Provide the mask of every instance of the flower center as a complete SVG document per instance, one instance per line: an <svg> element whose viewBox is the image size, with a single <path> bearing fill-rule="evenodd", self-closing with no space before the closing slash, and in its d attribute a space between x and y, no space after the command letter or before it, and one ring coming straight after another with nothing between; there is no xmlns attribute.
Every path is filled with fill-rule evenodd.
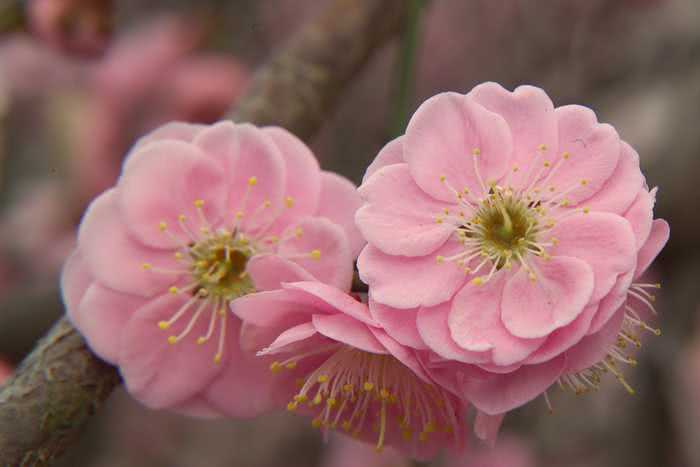
<svg viewBox="0 0 700 467"><path fill-rule="evenodd" d="M298 362L309 357L330 353L327 359L297 380L299 389L287 406L289 411L303 410L315 414L311 425L322 430L334 429L338 426L355 437L371 432L376 433L376 450L381 451L388 436L400 435L406 442L427 442L432 433L436 436L451 436L459 431L456 408L445 391L419 378L407 367L391 355L374 354L345 345L336 343L310 352L298 354L282 362L276 361L270 367L274 374L284 369L295 370Z"/></svg>

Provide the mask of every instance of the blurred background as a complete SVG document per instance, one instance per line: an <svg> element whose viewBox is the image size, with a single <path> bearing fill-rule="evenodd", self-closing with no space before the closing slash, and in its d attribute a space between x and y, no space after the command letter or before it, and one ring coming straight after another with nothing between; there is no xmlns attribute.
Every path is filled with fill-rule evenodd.
<svg viewBox="0 0 700 467"><path fill-rule="evenodd" d="M366 166L385 142L402 129L407 117L425 98L444 90L465 92L480 82L494 80L511 89L522 83L543 87L557 105L576 103L593 107L601 121L611 123L639 153L649 186L660 186L656 214L671 222L671 239L651 273L663 286L657 302L663 336L645 341L638 368L627 377L638 393L632 397L611 378L600 392L579 397L550 390L555 413L551 414L540 399L506 418L502 439L493 451L474 443L473 455L463 460L434 462L447 467L681 467L700 466L700 322L696 316L700 299L700 1L692 0L437 0L427 3L415 1L403 35L378 52L352 84L311 145L323 166L359 182ZM115 181L121 159L137 137L166 121L213 122L225 115L248 85L252 74L297 28L329 2L322 0L150 0L0 0L0 375L8 374L62 312L57 282L61 264L74 243L75 228L88 201ZM79 467L154 466L246 466L401 467L411 465L389 452L381 456L334 437L326 446L305 419L283 414L247 421L199 421L143 409L118 389L62 465Z"/></svg>

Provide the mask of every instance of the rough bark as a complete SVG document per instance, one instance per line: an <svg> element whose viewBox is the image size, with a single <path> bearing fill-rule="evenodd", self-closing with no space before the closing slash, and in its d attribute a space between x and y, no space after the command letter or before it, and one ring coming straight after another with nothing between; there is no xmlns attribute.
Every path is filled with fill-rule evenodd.
<svg viewBox="0 0 700 467"><path fill-rule="evenodd" d="M296 36L259 71L253 84L233 115L236 120L284 126L307 140L318 128L342 90L375 49L399 29L405 8L402 0L336 0L322 13L299 31ZM15 375L0 391L0 466L50 466L52 461L67 449L78 436L85 423L107 398L119 381L116 369L102 362L92 354L79 334L63 317L47 334L18 368Z"/></svg>

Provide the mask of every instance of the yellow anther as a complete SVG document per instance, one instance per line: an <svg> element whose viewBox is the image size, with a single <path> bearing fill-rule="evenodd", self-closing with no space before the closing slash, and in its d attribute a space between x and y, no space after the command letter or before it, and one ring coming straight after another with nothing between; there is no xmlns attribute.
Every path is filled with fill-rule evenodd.
<svg viewBox="0 0 700 467"><path fill-rule="evenodd" d="M169 328L171 324L166 321L161 321L158 323L158 327L162 330L165 330Z"/></svg>
<svg viewBox="0 0 700 467"><path fill-rule="evenodd" d="M173 294L177 294L179 293L179 289L175 286L171 286L168 290L169 290L169 293Z"/></svg>
<svg viewBox="0 0 700 467"><path fill-rule="evenodd" d="M317 394L314 398L312 402L313 405L318 405L322 403L323 397L320 395L322 394Z"/></svg>
<svg viewBox="0 0 700 467"><path fill-rule="evenodd" d="M404 429L403 431L402 429L402 436L406 442L411 441L413 437L413 433L412 430L408 429Z"/></svg>
<svg viewBox="0 0 700 467"><path fill-rule="evenodd" d="M210 229L207 227L203 227L205 226L199 228L201 233L206 234L210 233Z"/></svg>
<svg viewBox="0 0 700 467"><path fill-rule="evenodd" d="M180 214L179 216L178 214L178 219L180 222L184 222L186 220L186 216L184 214Z"/></svg>
<svg viewBox="0 0 700 467"><path fill-rule="evenodd" d="M583 207L583 212L584 214L588 214L590 212L590 208L586 208L588 207L584 208Z"/></svg>
<svg viewBox="0 0 700 467"><path fill-rule="evenodd" d="M482 153L481 152L480 148L474 148L472 151L472 155L477 156L478 156Z"/></svg>
<svg viewBox="0 0 700 467"><path fill-rule="evenodd" d="M330 408L336 407L337 401L335 398L329 398L328 400L327 398L326 405Z"/></svg>
<svg viewBox="0 0 700 467"><path fill-rule="evenodd" d="M536 276L533 272L529 272L528 275L528 279L532 282L536 282L537 277Z"/></svg>
<svg viewBox="0 0 700 467"><path fill-rule="evenodd" d="M345 393L350 393L353 391L354 387L353 385L348 383L343 386L343 391L347 392Z"/></svg>
<svg viewBox="0 0 700 467"><path fill-rule="evenodd" d="M291 412L296 410L298 405L296 402L289 402L287 405L287 410Z"/></svg>
<svg viewBox="0 0 700 467"><path fill-rule="evenodd" d="M204 205L205 201L201 199L198 199L193 202L195 203L193 203L196 208L201 209Z"/></svg>
<svg viewBox="0 0 700 467"><path fill-rule="evenodd" d="M146 270L150 270L152 269L152 265L149 263L143 263L142 266L143 269Z"/></svg>
<svg viewBox="0 0 700 467"><path fill-rule="evenodd" d="M346 420L341 425L344 431L349 432L351 428L351 426L350 422Z"/></svg>
<svg viewBox="0 0 700 467"><path fill-rule="evenodd" d="M235 217L236 219L240 219L244 216L244 212L243 211L239 211L235 213Z"/></svg>
<svg viewBox="0 0 700 467"><path fill-rule="evenodd" d="M329 377L326 375L320 375L317 380L319 384L325 383L329 381Z"/></svg>
<svg viewBox="0 0 700 467"><path fill-rule="evenodd" d="M473 279L472 279L471 283L474 285L479 286L483 284L484 282L485 281L481 278L483 277L477 277Z"/></svg>
<svg viewBox="0 0 700 467"><path fill-rule="evenodd" d="M167 223L163 221L161 221L158 226L159 230L162 232L166 231L167 229Z"/></svg>
<svg viewBox="0 0 700 467"><path fill-rule="evenodd" d="M312 260L316 260L316 261L320 260L321 256L321 251L317 249L310 251L310 256Z"/></svg>
<svg viewBox="0 0 700 467"><path fill-rule="evenodd" d="M306 395L302 394L298 394L293 397L295 402L302 403L306 402L308 399Z"/></svg>
<svg viewBox="0 0 700 467"><path fill-rule="evenodd" d="M168 343L172 345L176 344L177 342L178 341L176 336L172 336L172 335L167 338Z"/></svg>
<svg viewBox="0 0 700 467"><path fill-rule="evenodd" d="M556 187L554 186L550 186L549 189L549 191L553 193L554 192L556 191Z"/></svg>
<svg viewBox="0 0 700 467"><path fill-rule="evenodd" d="M312 427L315 428L319 428L322 426L322 422L321 419L317 418L314 418L311 423Z"/></svg>
<svg viewBox="0 0 700 467"><path fill-rule="evenodd" d="M440 224L444 221L443 220L441 217L436 217L435 219L435 223Z"/></svg>
<svg viewBox="0 0 700 467"><path fill-rule="evenodd" d="M297 227L294 232L294 235L298 238L302 237L303 233L303 229L301 227Z"/></svg>
<svg viewBox="0 0 700 467"><path fill-rule="evenodd" d="M218 353L214 356L213 361L216 364L220 364L222 359L222 354Z"/></svg>
<svg viewBox="0 0 700 467"><path fill-rule="evenodd" d="M254 186L256 185L258 181L256 177L254 176L253 176L248 179L248 185L250 186Z"/></svg>
<svg viewBox="0 0 700 467"><path fill-rule="evenodd" d="M548 148L546 144L539 144L537 148L538 150L543 152L547 150Z"/></svg>
<svg viewBox="0 0 700 467"><path fill-rule="evenodd" d="M589 182L585 179L582 179L580 182L580 183L582 186L586 186L588 183Z"/></svg>
<svg viewBox="0 0 700 467"><path fill-rule="evenodd" d="M183 259L183 255L180 251L174 253L174 257L179 260Z"/></svg>
<svg viewBox="0 0 700 467"><path fill-rule="evenodd" d="M363 384L363 389L368 392L373 390L374 386L374 383L368 381Z"/></svg>
<svg viewBox="0 0 700 467"><path fill-rule="evenodd" d="M294 198L290 196L287 196L285 199L285 206L288 208L292 208L294 205Z"/></svg>
<svg viewBox="0 0 700 467"><path fill-rule="evenodd" d="M569 152L567 151L562 154L562 158L565 160L568 160L570 157L571 156Z"/></svg>
<svg viewBox="0 0 700 467"><path fill-rule="evenodd" d="M282 369L282 365L277 361L275 361L271 363L269 368L272 373L275 374L279 373Z"/></svg>
<svg viewBox="0 0 700 467"><path fill-rule="evenodd" d="M382 388L380 391L380 396L381 398L386 400L387 398L388 400L391 395L390 393L386 388Z"/></svg>
<svg viewBox="0 0 700 467"><path fill-rule="evenodd" d="M519 167L516 165L517 166L513 166L512 170L514 173L519 171Z"/></svg>
<svg viewBox="0 0 700 467"><path fill-rule="evenodd" d="M274 244L279 242L279 237L278 237L274 235L269 237L269 241Z"/></svg>
<svg viewBox="0 0 700 467"><path fill-rule="evenodd" d="M441 255L437 255L436 257L436 261L438 264L442 264L445 260L445 257Z"/></svg>
<svg viewBox="0 0 700 467"><path fill-rule="evenodd" d="M448 208L444 208L444 211L443 209L444 214L449 215L449 210Z"/></svg>
<svg viewBox="0 0 700 467"><path fill-rule="evenodd" d="M269 208L271 205L271 201L269 200L265 200L263 203L263 207L265 208Z"/></svg>
<svg viewBox="0 0 700 467"><path fill-rule="evenodd" d="M543 165L544 165L545 168L549 168L551 165L549 161L544 161Z"/></svg>
<svg viewBox="0 0 700 467"><path fill-rule="evenodd" d="M424 442L426 442L428 439L428 433L424 432L420 432L422 433L419 433L419 438L418 436L419 441Z"/></svg>
<svg viewBox="0 0 700 467"><path fill-rule="evenodd" d="M443 183L446 181L446 177L445 175L441 175L439 178L440 182Z"/></svg>
<svg viewBox="0 0 700 467"><path fill-rule="evenodd" d="M431 422L433 421L426 423L424 426L424 432L429 433L435 432L437 427L436 426L435 422Z"/></svg>
<svg viewBox="0 0 700 467"><path fill-rule="evenodd" d="M297 365L297 362L290 362L285 365L286 368L292 370L290 369L295 369Z"/></svg>
<svg viewBox="0 0 700 467"><path fill-rule="evenodd" d="M208 340L204 337L199 337L196 342L198 345L202 345Z"/></svg>

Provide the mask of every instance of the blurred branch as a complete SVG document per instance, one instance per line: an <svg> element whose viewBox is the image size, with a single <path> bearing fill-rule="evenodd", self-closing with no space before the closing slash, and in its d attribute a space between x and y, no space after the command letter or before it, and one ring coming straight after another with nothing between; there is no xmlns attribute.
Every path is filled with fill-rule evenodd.
<svg viewBox="0 0 700 467"><path fill-rule="evenodd" d="M20 0L0 0L0 34L11 32L22 29L25 25L26 20L24 3Z"/></svg>
<svg viewBox="0 0 700 467"><path fill-rule="evenodd" d="M283 125L306 140L317 130L344 87L367 60L373 51L398 30L404 10L404 3L400 0L335 0L322 14L308 24L265 66L260 70L254 83L234 114L236 119L262 124ZM119 381L116 369L105 364L92 354L79 334L64 316L47 334L18 368L15 375L0 391L0 466L48 465L67 448L79 434L85 423L107 398Z"/></svg>

